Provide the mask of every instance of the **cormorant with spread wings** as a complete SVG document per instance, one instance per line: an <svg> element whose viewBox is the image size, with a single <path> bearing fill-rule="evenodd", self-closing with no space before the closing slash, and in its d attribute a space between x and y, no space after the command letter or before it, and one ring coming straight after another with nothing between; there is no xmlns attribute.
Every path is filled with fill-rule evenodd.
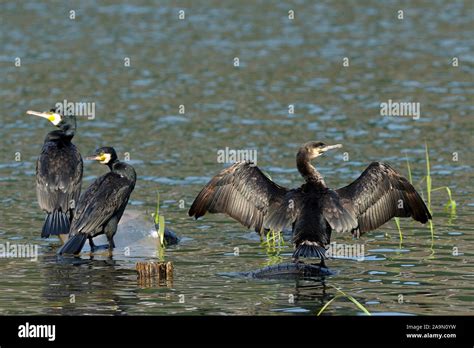
<svg viewBox="0 0 474 348"><path fill-rule="evenodd" d="M329 150L342 147L342 145L326 145L321 142L312 141L301 146L296 157L297 169L306 181L300 188L289 189L276 184L251 162L238 162L222 171L212 178L195 199L189 211L189 215L198 218L208 213L224 213L235 219L248 228L252 228L259 233L267 229L278 231L291 227L293 231L293 242L295 246L293 257L296 261L301 257L313 257L320 258L322 262L326 257L325 253L333 231L338 233L351 232L356 238L366 232L376 229L394 217L410 217L424 224L432 217L424 202L413 186L407 180L387 164L376 162L370 164L357 180L345 187L335 190L327 187L322 176L310 162Z"/></svg>

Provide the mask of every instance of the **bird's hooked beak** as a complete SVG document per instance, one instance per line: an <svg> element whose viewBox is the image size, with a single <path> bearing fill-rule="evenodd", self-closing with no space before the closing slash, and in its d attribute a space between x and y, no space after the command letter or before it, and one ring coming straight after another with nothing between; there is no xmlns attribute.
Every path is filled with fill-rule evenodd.
<svg viewBox="0 0 474 348"><path fill-rule="evenodd" d="M26 113L30 115L32 115L42 117L47 119L51 122L56 126L57 125L60 123L62 118L61 115L53 112L40 112L29 110Z"/></svg>
<svg viewBox="0 0 474 348"><path fill-rule="evenodd" d="M334 145L329 145L325 146L319 150L323 153L329 150L340 148L342 148L342 144L336 144Z"/></svg>
<svg viewBox="0 0 474 348"><path fill-rule="evenodd" d="M109 162L111 158L111 155L107 153L103 153L98 155L86 157L85 159L88 160L93 160L98 161L102 164L105 164Z"/></svg>

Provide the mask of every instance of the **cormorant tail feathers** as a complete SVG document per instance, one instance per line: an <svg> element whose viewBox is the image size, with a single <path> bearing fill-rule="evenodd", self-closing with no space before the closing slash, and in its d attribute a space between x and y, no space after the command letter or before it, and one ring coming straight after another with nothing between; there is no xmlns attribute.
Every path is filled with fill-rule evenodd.
<svg viewBox="0 0 474 348"><path fill-rule="evenodd" d="M69 240L59 249L57 253L58 255L67 254L78 254L82 249L87 239L87 235L82 233L80 233L73 236L71 236Z"/></svg>
<svg viewBox="0 0 474 348"><path fill-rule="evenodd" d="M297 247L293 254L293 258L295 259L304 258L319 258L322 260L327 259L326 253L326 249L315 242L307 241L305 241L300 244Z"/></svg>
<svg viewBox="0 0 474 348"><path fill-rule="evenodd" d="M67 214L55 209L52 213L48 213L43 226L42 231L41 238L47 238L51 235L68 234L70 227L70 222Z"/></svg>

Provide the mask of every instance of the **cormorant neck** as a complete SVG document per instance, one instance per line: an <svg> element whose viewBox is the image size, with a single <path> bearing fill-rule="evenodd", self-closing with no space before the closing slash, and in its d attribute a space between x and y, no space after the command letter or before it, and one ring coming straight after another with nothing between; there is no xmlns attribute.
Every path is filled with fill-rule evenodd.
<svg viewBox="0 0 474 348"><path fill-rule="evenodd" d="M61 141L65 143L70 143L72 139L74 136L74 132L66 132L62 130L55 130L48 133L45 139L45 142L52 141Z"/></svg>
<svg viewBox="0 0 474 348"><path fill-rule="evenodd" d="M114 160L110 166L109 164L109 167L113 172L118 174L134 183L136 182L136 173L133 167L133 166L127 164L118 160Z"/></svg>
<svg viewBox="0 0 474 348"><path fill-rule="evenodd" d="M61 121L57 127L65 134L65 136L72 138L74 136L76 128L76 121L75 116L63 116L66 118Z"/></svg>
<svg viewBox="0 0 474 348"><path fill-rule="evenodd" d="M118 159L114 159L107 163L108 168L109 166L110 171L115 171L113 172L119 171L119 164L121 164L121 163Z"/></svg>
<svg viewBox="0 0 474 348"><path fill-rule="evenodd" d="M305 153L298 153L297 158L297 168L300 173L303 177L307 183L325 188L327 187L322 176L310 162L309 156Z"/></svg>

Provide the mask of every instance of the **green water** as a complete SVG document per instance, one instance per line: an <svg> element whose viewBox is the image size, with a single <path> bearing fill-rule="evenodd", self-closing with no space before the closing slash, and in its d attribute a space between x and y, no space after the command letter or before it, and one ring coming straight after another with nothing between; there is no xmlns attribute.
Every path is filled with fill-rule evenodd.
<svg viewBox="0 0 474 348"><path fill-rule="evenodd" d="M136 2L122 5L107 1L46 2L26 1L0 4L0 96L1 114L0 143L0 243L32 243L40 246L38 261L14 258L0 259L0 314L142 314L165 315L240 314L313 315L337 293L330 284L357 298L372 314L472 314L474 307L473 226L473 123L474 69L473 2L408 2L348 1L326 2L218 1ZM225 216L214 215L195 222L186 213L200 188L224 166L216 161L218 149L257 149L258 163L279 184L294 188L303 182L295 168L295 153L300 144L309 140L344 144L344 149L326 155L315 163L331 187L341 187L353 181L372 160L387 161L407 176L405 153L409 158L415 184L426 199L424 142L429 144L433 187L450 186L458 207L454 217L443 209L448 197L443 190L432 194L434 242L427 227L408 220L401 221L404 238L400 249L397 226L391 221L355 242L364 245L365 260L331 259L327 264L339 273L322 281L252 280L221 277L216 273L246 271L291 258L292 248L289 240L280 251L280 259L268 254L256 235ZM121 157L128 153L139 177L128 208L137 223L120 226L114 258L82 256L84 264L58 264L53 255L58 242L39 238L44 215L37 206L35 190L35 162L47 132L54 128L45 120L25 115L27 110L45 110L64 100L96 103L96 119L80 118L75 142L84 157L103 145L115 146ZM144 286L136 280L135 262L154 257L155 241L148 237L156 190L160 190L166 225L185 238L180 245L166 250L166 258L175 265L175 278L169 286ZM390 99L421 103L420 119L380 116L380 103ZM328 316L362 314L351 302L339 298L325 311ZM85 163L84 187L106 169L94 163ZM349 235L333 235L334 242L355 243ZM178 20L178 11L185 9L185 20ZM295 20L288 20L288 10L295 10ZM452 67L452 57L459 57L459 67ZM397 19L398 9L404 9L404 20ZM296 106L294 114L287 113L289 104ZM349 67L343 67L343 57L349 57ZM239 57L240 67L234 67L234 57ZM124 58L130 58L130 67L124 67ZM185 114L179 114L179 105L185 105ZM123 252L126 246L132 246L128 256ZM348 152L350 160L344 161L343 152ZM22 66L14 66L18 56ZM68 18L74 9L75 20Z"/></svg>

